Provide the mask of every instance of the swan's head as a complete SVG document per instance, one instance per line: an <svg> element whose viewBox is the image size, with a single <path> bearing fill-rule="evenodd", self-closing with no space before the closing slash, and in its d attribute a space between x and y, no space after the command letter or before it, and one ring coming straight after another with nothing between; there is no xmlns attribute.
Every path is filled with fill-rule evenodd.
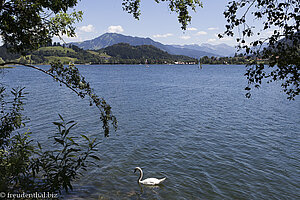
<svg viewBox="0 0 300 200"><path fill-rule="evenodd" d="M142 171L140 167L136 167L134 170L134 174L137 170Z"/></svg>

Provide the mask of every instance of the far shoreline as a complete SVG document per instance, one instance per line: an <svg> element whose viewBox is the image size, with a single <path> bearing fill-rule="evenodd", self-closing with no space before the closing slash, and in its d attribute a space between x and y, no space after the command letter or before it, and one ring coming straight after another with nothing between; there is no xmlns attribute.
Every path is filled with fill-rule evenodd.
<svg viewBox="0 0 300 200"><path fill-rule="evenodd" d="M107 65L115 66L120 65L129 65L142 66L146 66L146 64L114 64L109 63L105 64L83 64L73 63L74 65L89 66ZM173 66L181 66L185 65L192 66L199 66L199 64L147 64L149 66L159 65L163 65L168 66L168 65ZM0 70L2 68L16 68L18 65L22 66L23 64L19 63L21 64L8 64L4 66L0 66ZM204 66L210 65L208 66L217 65L227 66L240 65L248 65L246 64L201 64ZM28 64L26 65L45 66L49 66L52 64ZM70 65L68 64L63 64L66 65ZM24 64L26 64L25 62Z"/></svg>

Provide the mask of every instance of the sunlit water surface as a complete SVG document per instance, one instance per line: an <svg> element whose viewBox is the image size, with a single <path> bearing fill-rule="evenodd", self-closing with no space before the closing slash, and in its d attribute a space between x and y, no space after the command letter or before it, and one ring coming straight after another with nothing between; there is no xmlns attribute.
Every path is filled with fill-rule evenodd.
<svg viewBox="0 0 300 200"><path fill-rule="evenodd" d="M258 90L254 90L250 100L244 97L246 83L244 66L204 66L202 70L193 65L154 65L147 68L142 65L131 66L127 65L107 66L77 66L99 96L104 97L111 106L119 124L117 132L111 132L109 138L104 138L97 110L89 105L88 101L82 100L69 90L63 87L42 73L21 67L7 70L1 81L10 86L25 86L28 93L24 112L32 121L26 125L33 133L33 138L39 141L47 148L53 148L53 144L48 139L56 129L51 123L59 120L58 114L63 115L66 120L75 120L79 124L72 132L75 136L84 133L101 141L98 154L101 159L98 167L91 167L74 185L74 190L69 195L64 194L64 199L300 199L300 102L298 97L293 101L288 101L281 91L279 84L267 84ZM145 177L168 177L162 186L155 187L139 186L137 182L138 174L134 174L133 170L137 165L144 169Z"/></svg>

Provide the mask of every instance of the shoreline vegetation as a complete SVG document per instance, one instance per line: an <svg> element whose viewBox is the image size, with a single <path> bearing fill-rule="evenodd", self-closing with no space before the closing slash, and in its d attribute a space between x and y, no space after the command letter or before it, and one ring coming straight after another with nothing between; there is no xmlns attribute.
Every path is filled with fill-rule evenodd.
<svg viewBox="0 0 300 200"><path fill-rule="evenodd" d="M82 65L120 65L125 64L148 65L154 64L179 65L195 65L199 63L213 65L217 64L222 65L244 65L254 61L254 59L250 57L245 57L241 54L236 54L232 57L211 57L205 56L199 59L200 60L186 56L180 55L172 55L151 45L132 46L126 43L120 43L98 50L84 50L74 45L67 45L58 43L54 43L47 46L41 47L35 51L24 55L18 54L10 53L5 46L0 46L0 58L1 62L16 62L24 64L44 65L48 65L53 62L60 61L64 64L72 63ZM267 60L261 60L257 59L256 62L266 64Z"/></svg>

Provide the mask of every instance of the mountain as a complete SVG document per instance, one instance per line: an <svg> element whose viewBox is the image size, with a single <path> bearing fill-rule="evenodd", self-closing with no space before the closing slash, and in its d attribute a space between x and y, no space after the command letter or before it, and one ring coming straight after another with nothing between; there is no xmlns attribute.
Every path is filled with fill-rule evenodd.
<svg viewBox="0 0 300 200"><path fill-rule="evenodd" d="M190 49L194 50L201 51L213 54L217 54L217 55L225 57L228 56L234 56L236 49L233 47L223 43L221 44L214 45L206 43L202 43L201 45L194 44L190 45L173 45L174 47L179 48Z"/></svg>
<svg viewBox="0 0 300 200"><path fill-rule="evenodd" d="M210 52L214 52L220 55L225 56L234 56L234 55L236 52L236 48L223 43L222 44L214 45L206 43L202 43L200 47L205 51Z"/></svg>
<svg viewBox="0 0 300 200"><path fill-rule="evenodd" d="M158 42L156 42L149 38L134 37L130 36L126 36L121 34L113 33L106 33L92 40L88 40L83 42L75 43L70 43L86 50L88 49L91 50L96 50L104 48L115 44L122 43L127 43L133 46L144 45L152 45L158 48L163 49L164 47L163 48L164 45Z"/></svg>
<svg viewBox="0 0 300 200"><path fill-rule="evenodd" d="M200 49L196 49L181 47L183 46L165 45L163 44L155 41L149 38L134 37L130 36L126 36L121 34L113 33L106 33L94 39L76 43L70 43L86 50L88 49L93 50L95 50L107 47L115 44L122 43L127 43L134 46L143 45L151 45L156 47L164 51L166 51L170 54L179 55L183 55L199 59L200 57L207 56L211 57L212 56L219 57L220 55L211 51L212 52L207 52Z"/></svg>
<svg viewBox="0 0 300 200"><path fill-rule="evenodd" d="M151 64L166 63L175 63L175 61L180 62L187 62L191 63L191 62L195 63L198 61L195 59L190 57L179 55L172 55L152 45L143 45L133 46L126 43L118 43L99 50L96 52L100 53L104 53L108 55L117 59L125 59L129 60L132 59L136 61L134 62L140 63L144 63L147 59L147 63Z"/></svg>
<svg viewBox="0 0 300 200"><path fill-rule="evenodd" d="M191 57L198 59L201 57L205 56L212 57L212 56L216 57L220 57L221 55L215 53L209 52L204 51L200 49L196 49L186 48L181 46L171 45L165 45L165 48L168 53L176 55L183 55Z"/></svg>

